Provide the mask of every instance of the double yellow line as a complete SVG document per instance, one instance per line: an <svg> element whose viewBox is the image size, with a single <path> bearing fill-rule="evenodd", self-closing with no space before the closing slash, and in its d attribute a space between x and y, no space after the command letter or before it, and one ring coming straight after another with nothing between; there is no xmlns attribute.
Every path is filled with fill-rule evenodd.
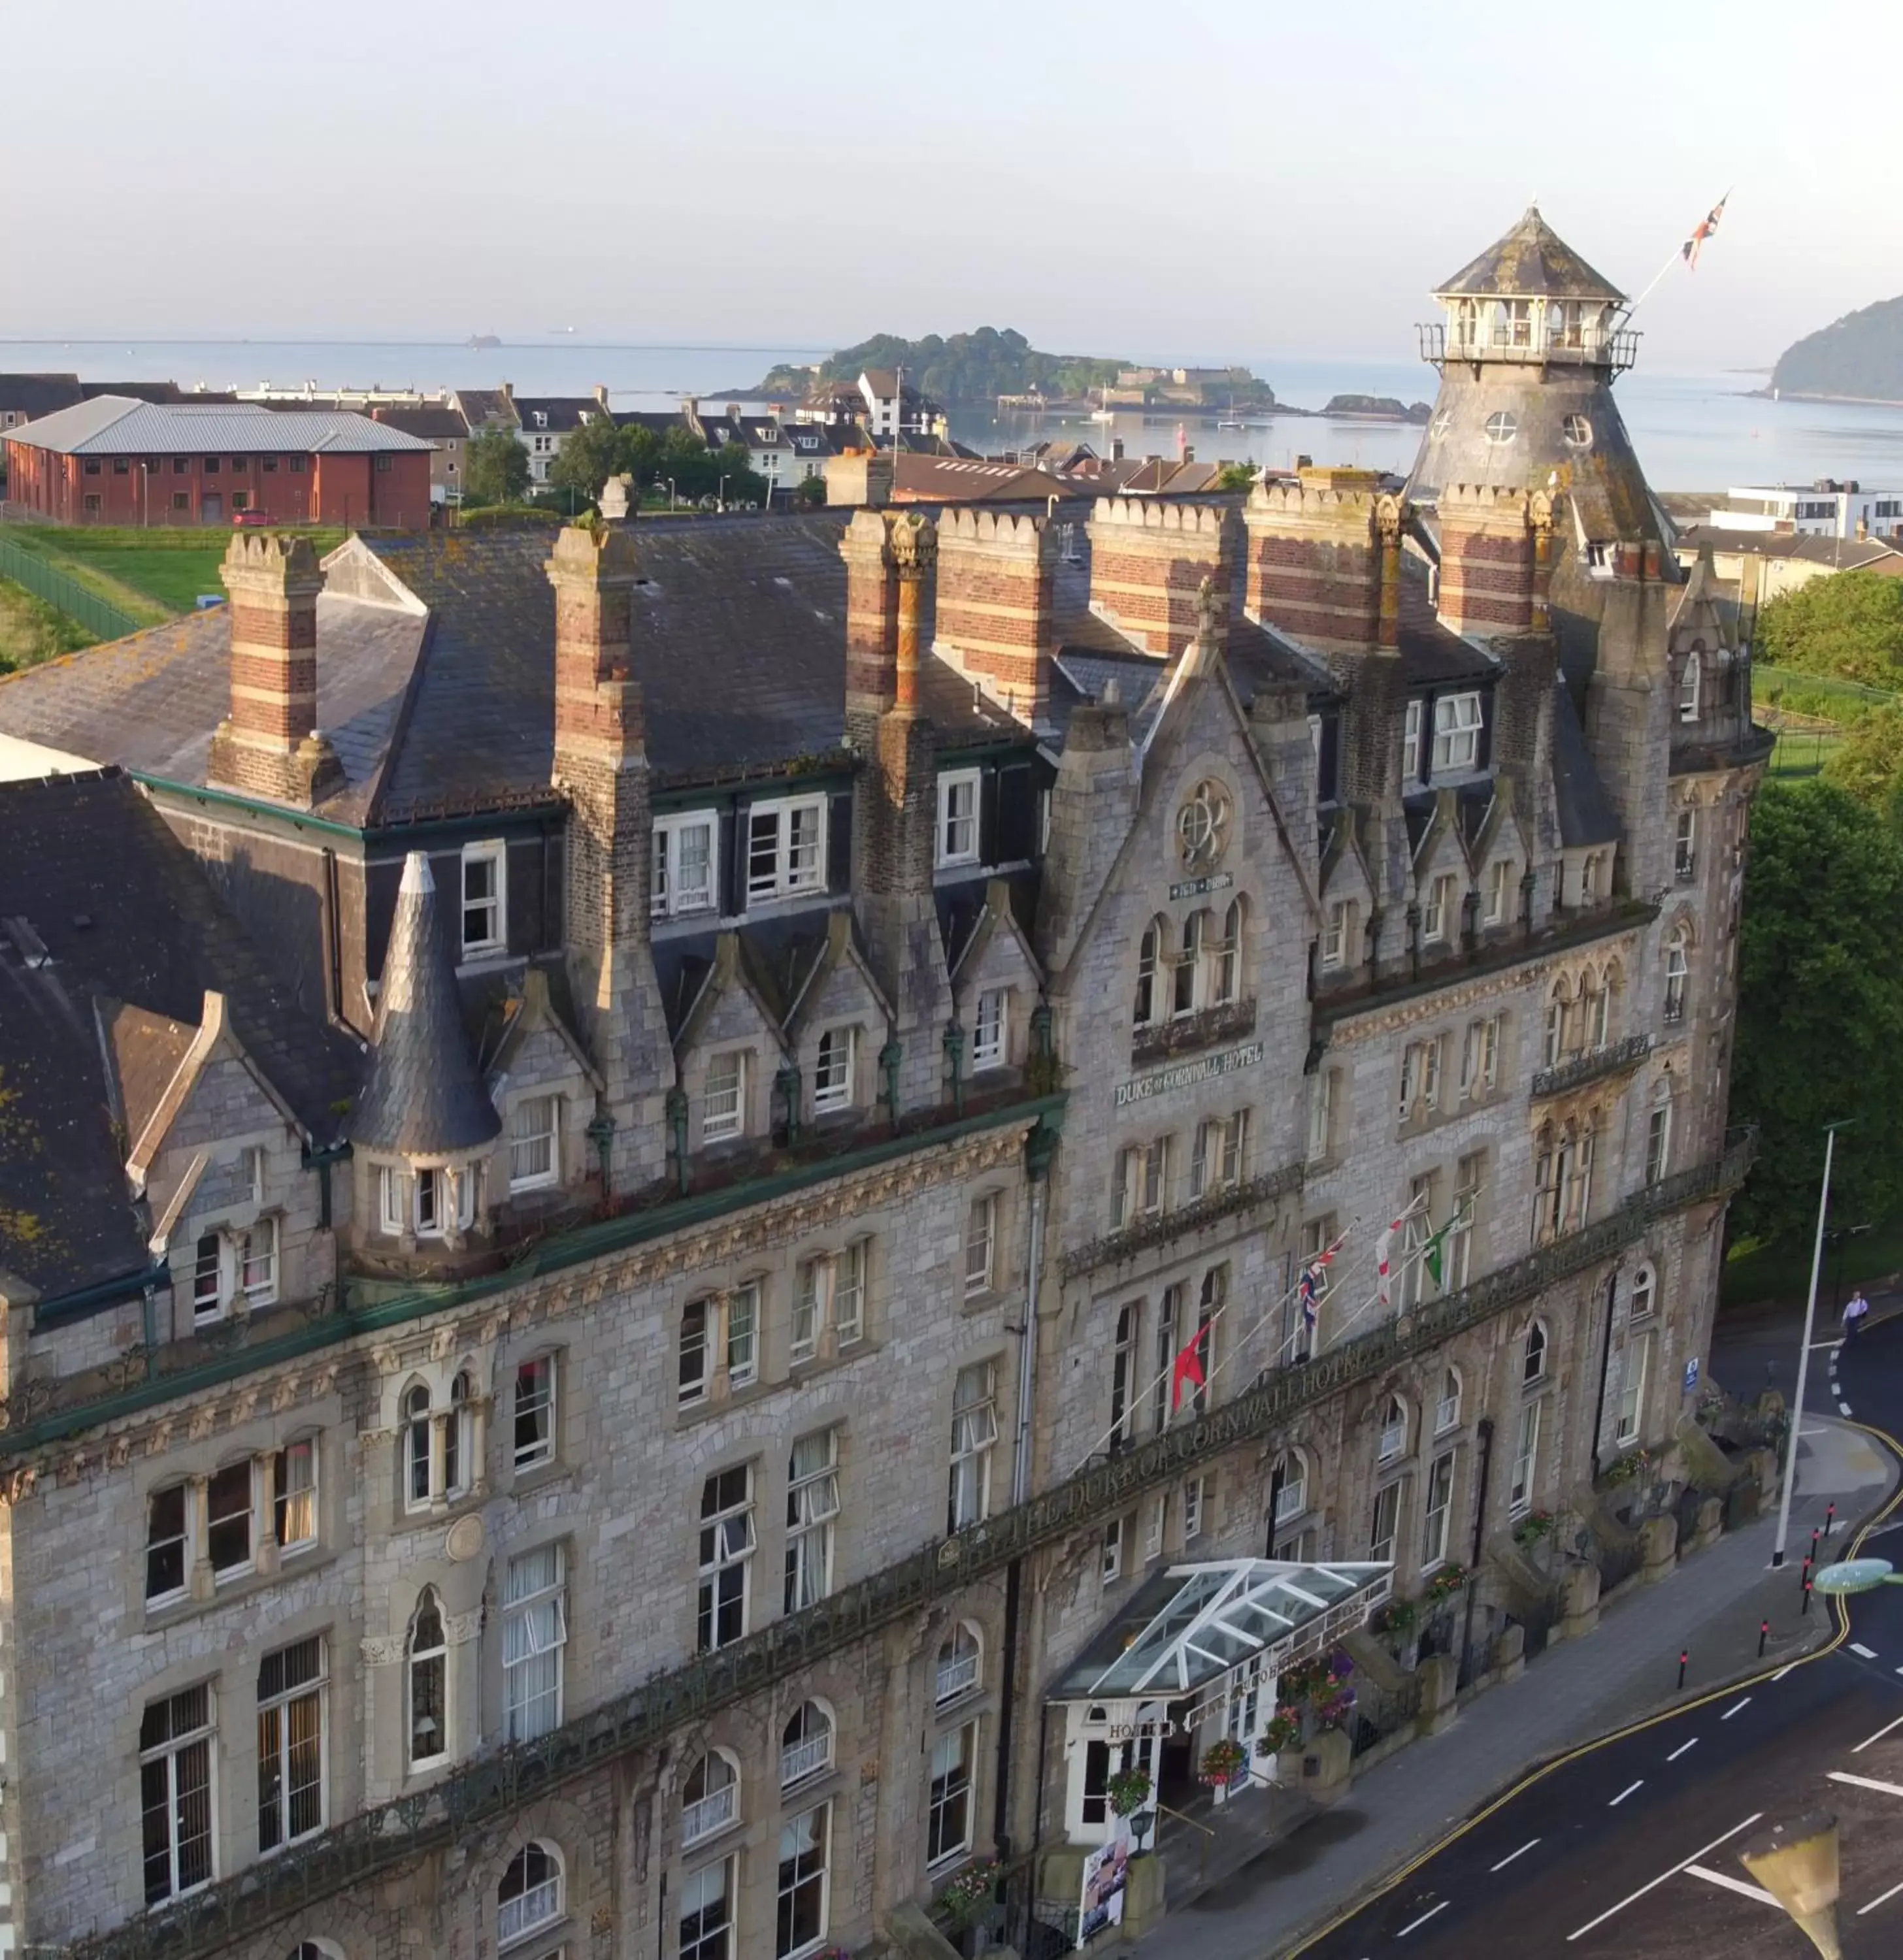
<svg viewBox="0 0 1903 1960"><path fill-rule="evenodd" d="M1771 1666L1586 1742L1538 1766L1472 1815L1402 1866L1379 1885L1276 1958L1294 1960L1376 1903L1455 1843L1554 1772L1605 1748L1701 1707L1734 1696L1740 1689L1756 1686L1792 1668L1809 1664L1837 1650L1849 1637L1850 1620L1844 1596L1839 1594L1831 1602L1838 1625L1830 1641L1795 1661ZM1903 1481L1887 1500L1857 1532L1847 1556L1855 1556L1867 1538L1903 1503ZM1903 1443L1880 1429L1841 1417L1831 1419L1876 1440L1903 1464Z"/></svg>

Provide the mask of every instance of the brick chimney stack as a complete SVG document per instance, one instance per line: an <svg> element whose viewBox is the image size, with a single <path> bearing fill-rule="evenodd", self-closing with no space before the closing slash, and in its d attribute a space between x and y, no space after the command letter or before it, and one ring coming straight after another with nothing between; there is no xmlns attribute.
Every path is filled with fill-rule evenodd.
<svg viewBox="0 0 1903 1960"><path fill-rule="evenodd" d="M649 942L652 826L642 698L632 666L633 589L639 573L630 530L597 525L563 528L544 568L555 594L555 730L553 782L570 800L566 854L565 933L572 994L604 1083L614 1130L610 1189L629 1188L662 1173L665 1153L661 1100L673 1074Z"/></svg>
<svg viewBox="0 0 1903 1960"><path fill-rule="evenodd" d="M1092 549L1091 606L1150 654L1175 660L1196 639L1199 625L1198 592L1205 578L1213 581L1217 605L1216 635L1219 645L1226 643L1234 560L1239 530L1232 512L1222 507L1167 503L1140 498L1105 498L1097 501L1087 528Z"/></svg>
<svg viewBox="0 0 1903 1960"><path fill-rule="evenodd" d="M856 511L840 539L840 550L846 567L846 730L854 746L869 751L875 743L878 720L895 701L898 583L889 542L891 520L876 510Z"/></svg>
<svg viewBox="0 0 1903 1960"><path fill-rule="evenodd" d="M1381 494L1375 472L1305 468L1295 485L1258 483L1245 508L1246 547L1245 605L1248 613L1321 652L1357 652L1398 644L1401 509L1397 499Z"/></svg>
<svg viewBox="0 0 1903 1960"><path fill-rule="evenodd" d="M1436 607L1442 624L1454 632L1485 636L1524 635L1534 628L1535 548L1528 495L1522 491L1481 485L1449 485L1438 502L1442 549Z"/></svg>
<svg viewBox="0 0 1903 1960"><path fill-rule="evenodd" d="M952 509L939 518L935 649L1022 720L1038 727L1047 723L1055 647L1054 585L1058 533L1046 517Z"/></svg>
<svg viewBox="0 0 1903 1960"><path fill-rule="evenodd" d="M308 810L343 786L344 772L328 740L317 729L317 602L325 579L308 540L273 533L238 532L231 539L220 571L230 599L231 667L230 713L215 732L208 763L208 781Z"/></svg>

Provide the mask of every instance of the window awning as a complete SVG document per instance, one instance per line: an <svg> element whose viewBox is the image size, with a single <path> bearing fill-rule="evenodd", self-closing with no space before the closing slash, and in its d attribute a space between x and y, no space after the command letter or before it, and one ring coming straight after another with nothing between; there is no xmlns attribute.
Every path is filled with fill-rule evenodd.
<svg viewBox="0 0 1903 1960"><path fill-rule="evenodd" d="M1261 1656L1270 1658L1279 1668L1358 1626L1391 1590L1392 1565L1366 1562L1307 1563L1258 1559L1172 1566L1148 1580L1057 1684L1048 1698L1059 1703L1140 1698L1171 1700L1193 1693Z"/></svg>

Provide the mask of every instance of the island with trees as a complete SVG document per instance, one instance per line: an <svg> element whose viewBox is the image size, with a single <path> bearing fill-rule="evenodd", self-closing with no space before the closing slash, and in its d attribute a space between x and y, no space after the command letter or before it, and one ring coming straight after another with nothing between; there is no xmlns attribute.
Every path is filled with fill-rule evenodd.
<svg viewBox="0 0 1903 1960"><path fill-rule="evenodd" d="M1779 396L1903 402L1903 295L1863 307L1797 341L1780 355L1771 374L1771 390Z"/></svg>

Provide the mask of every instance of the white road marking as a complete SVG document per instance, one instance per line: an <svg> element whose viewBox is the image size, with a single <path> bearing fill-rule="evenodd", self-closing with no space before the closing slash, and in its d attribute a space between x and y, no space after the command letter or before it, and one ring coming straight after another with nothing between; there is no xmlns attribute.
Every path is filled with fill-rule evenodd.
<svg viewBox="0 0 1903 1960"><path fill-rule="evenodd" d="M1401 1930L1394 1936L1397 1939L1404 1937L1426 1923L1449 1905L1452 1900L1444 1900Z"/></svg>
<svg viewBox="0 0 1903 1960"><path fill-rule="evenodd" d="M1850 1645L1850 1651L1866 1659L1876 1659L1878 1656L1876 1651L1860 1643L1852 1642Z"/></svg>
<svg viewBox="0 0 1903 1960"><path fill-rule="evenodd" d="M1899 1883L1858 1909L1858 1916L1862 1916L1873 1911L1903 1891L1903 1882Z"/></svg>
<svg viewBox="0 0 1903 1960"><path fill-rule="evenodd" d="M1812 1350L1827 1349L1834 1354L1841 1345L1841 1340L1815 1341L1809 1344Z"/></svg>
<svg viewBox="0 0 1903 1960"><path fill-rule="evenodd" d="M1576 1941L1637 1901L1704 1858L1709 1853L1761 1821L1763 1812L1753 1813L1721 1836L1661 1874L1567 1936L1568 1943Z"/></svg>
<svg viewBox="0 0 1903 1960"><path fill-rule="evenodd" d="M1787 1664L1774 1672L1770 1678L1772 1683L1780 1681L1792 1671L1798 1663L1793 1662Z"/></svg>
<svg viewBox="0 0 1903 1960"><path fill-rule="evenodd" d="M1692 1876L1736 1893L1782 1910L1777 1898L1765 1889L1722 1873L1694 1863L1685 1867L1686 1876Z"/></svg>
<svg viewBox="0 0 1903 1960"><path fill-rule="evenodd" d="M1490 1868L1491 1872L1497 1873L1538 1844L1541 1841L1536 1838L1524 1844L1514 1852Z"/></svg>
<svg viewBox="0 0 1903 1960"><path fill-rule="evenodd" d="M1720 1719L1726 1722L1748 1704L1752 1698L1747 1695L1723 1712Z"/></svg>
<svg viewBox="0 0 1903 1960"><path fill-rule="evenodd" d="M1850 1417L1853 1412L1851 1406L1848 1402L1840 1398L1838 1405L1841 1415L1847 1418Z"/></svg>
<svg viewBox="0 0 1903 1960"><path fill-rule="evenodd" d="M1643 1787L1643 1779L1634 1782L1609 1802L1608 1807L1615 1807Z"/></svg>
<svg viewBox="0 0 1903 1960"><path fill-rule="evenodd" d="M1843 1772L1832 1771L1828 1773L1829 1779L1844 1784L1870 1790L1882 1793L1903 1797L1903 1785L1858 1776Z"/></svg>
<svg viewBox="0 0 1903 1960"><path fill-rule="evenodd" d="M1694 1746L1698 1739L1694 1736L1682 1744L1666 1758L1668 1763L1675 1761Z"/></svg>
<svg viewBox="0 0 1903 1960"><path fill-rule="evenodd" d="M1903 1725L1903 1717L1899 1717L1866 1738L1852 1748L1851 1754L1860 1753Z"/></svg>

